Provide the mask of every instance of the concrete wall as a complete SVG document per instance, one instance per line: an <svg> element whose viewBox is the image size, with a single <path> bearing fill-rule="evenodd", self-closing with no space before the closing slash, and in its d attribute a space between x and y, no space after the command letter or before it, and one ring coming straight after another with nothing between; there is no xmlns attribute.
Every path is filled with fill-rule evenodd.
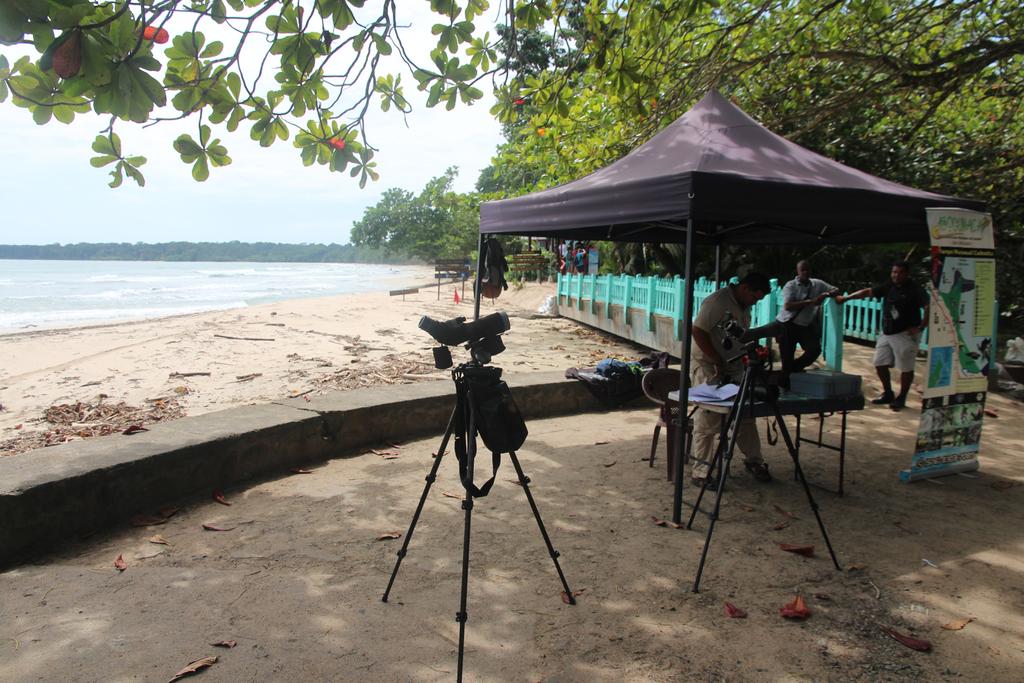
<svg viewBox="0 0 1024 683"><path fill-rule="evenodd" d="M56 541L79 537L126 521L133 515L148 514L183 498L227 488L247 479L271 476L305 464L353 454L363 447L432 434L443 435L454 404L454 387L449 380L417 384L376 387L269 404L240 407L153 425L148 432L85 439L0 459L0 567L44 549ZM579 381L566 380L560 371L507 377L517 403L526 420L603 409Z"/></svg>
<svg viewBox="0 0 1024 683"><path fill-rule="evenodd" d="M633 308L628 309L629 318L628 325L623 305L610 305L610 315L605 316L605 304L601 303L596 304L597 310L592 313L590 300L583 300L581 309L575 298L560 296L558 303L558 312L560 316L572 319L630 340L649 348L666 352L678 359L681 353L680 330L676 330L676 321L670 318L654 315L648 317L645 311Z"/></svg>

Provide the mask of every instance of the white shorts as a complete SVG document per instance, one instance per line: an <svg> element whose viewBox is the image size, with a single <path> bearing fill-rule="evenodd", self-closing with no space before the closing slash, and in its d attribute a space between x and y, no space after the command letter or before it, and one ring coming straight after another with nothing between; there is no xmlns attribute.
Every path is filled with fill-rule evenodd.
<svg viewBox="0 0 1024 683"><path fill-rule="evenodd" d="M883 334L877 339L873 362L876 367L889 367L894 366L900 372L913 372L920 338L920 333L912 335L907 332L902 332L891 335Z"/></svg>

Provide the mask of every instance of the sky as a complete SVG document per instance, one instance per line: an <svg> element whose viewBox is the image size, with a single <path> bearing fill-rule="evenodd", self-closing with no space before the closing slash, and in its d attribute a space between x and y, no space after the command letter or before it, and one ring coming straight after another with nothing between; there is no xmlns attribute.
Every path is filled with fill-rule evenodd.
<svg viewBox="0 0 1024 683"><path fill-rule="evenodd" d="M196 121L163 123L146 129L123 121L116 127L126 155L146 155L144 189L128 179L117 189L108 188L109 170L90 167L91 142L108 121L92 114L79 115L70 126L55 121L38 127L27 110L13 106L9 98L0 108L0 244L38 244L82 242L257 241L296 243L348 243L352 224L392 186L418 193L428 180L454 165L460 169L455 190L471 191L481 170L487 166L501 141L500 125L490 116L491 96L471 106L460 104L452 111L425 108L425 96L408 73L401 80L415 110L405 119L397 112L382 113L374 101L368 117L370 142L378 149L375 158L381 178L362 189L347 173L332 173L324 166L304 167L290 138L265 149L249 139L247 121L232 135L214 126L214 137L220 137L233 161L229 166L211 169L211 178L198 184L170 145L183 131L195 135ZM400 5L400 19L411 23L402 35L407 48L424 55L433 41L429 30L435 19L426 3ZM17 55L10 47L0 50L12 63Z"/></svg>

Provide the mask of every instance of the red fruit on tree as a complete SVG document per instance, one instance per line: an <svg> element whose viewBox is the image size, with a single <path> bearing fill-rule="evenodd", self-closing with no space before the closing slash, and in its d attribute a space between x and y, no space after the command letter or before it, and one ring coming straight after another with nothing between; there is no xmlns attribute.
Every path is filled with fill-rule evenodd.
<svg viewBox="0 0 1024 683"><path fill-rule="evenodd" d="M71 78L78 74L82 60L81 35L79 31L73 31L68 37L53 53L53 68L57 75L65 79Z"/></svg>
<svg viewBox="0 0 1024 683"><path fill-rule="evenodd" d="M161 44L167 43L169 39L169 33L164 29L151 26L144 27L143 36L144 40L150 40L156 43Z"/></svg>
<svg viewBox="0 0 1024 683"><path fill-rule="evenodd" d="M335 149L340 151L344 149L346 145L345 140L340 138L335 137L328 140L328 144Z"/></svg>
<svg viewBox="0 0 1024 683"><path fill-rule="evenodd" d="M514 104L517 106L521 106L525 104L525 99L521 98L514 100Z"/></svg>

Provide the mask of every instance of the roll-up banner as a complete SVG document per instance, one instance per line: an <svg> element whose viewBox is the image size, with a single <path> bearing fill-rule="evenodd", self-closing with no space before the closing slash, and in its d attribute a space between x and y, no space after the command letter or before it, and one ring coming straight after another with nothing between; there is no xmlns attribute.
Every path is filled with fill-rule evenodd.
<svg viewBox="0 0 1024 683"><path fill-rule="evenodd" d="M995 271L993 225L990 214L960 209L936 208L926 210L931 242L931 259L927 373L925 378L921 416L911 467L899 473L903 482L977 470L988 375L995 342Z"/></svg>

